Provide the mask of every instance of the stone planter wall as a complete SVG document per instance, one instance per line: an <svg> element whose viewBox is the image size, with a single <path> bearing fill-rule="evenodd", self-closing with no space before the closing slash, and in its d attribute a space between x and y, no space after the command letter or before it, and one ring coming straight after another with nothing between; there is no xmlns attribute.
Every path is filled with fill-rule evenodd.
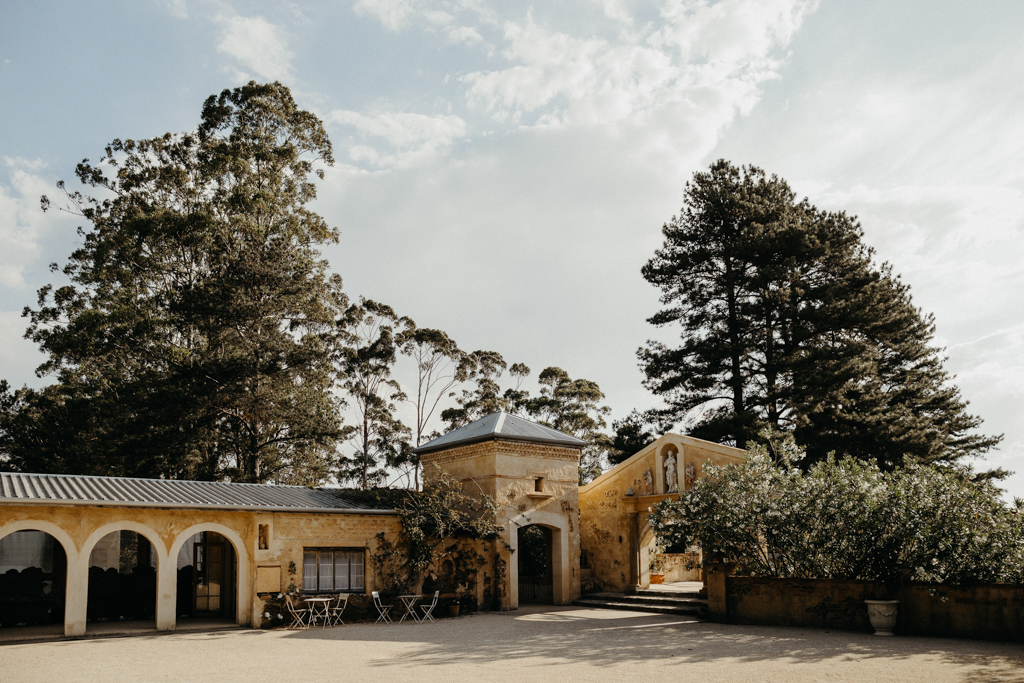
<svg viewBox="0 0 1024 683"><path fill-rule="evenodd" d="M888 588L879 582L820 579L784 579L729 576L729 565L709 565L707 581L710 619L722 623L821 628L872 632L864 599L900 600L896 634L944 637L955 637L1024 642L1024 585L994 584L955 587L906 581L898 587Z"/></svg>
<svg viewBox="0 0 1024 683"><path fill-rule="evenodd" d="M681 553L679 554L662 554L658 556L662 564L662 571L665 582L692 581L698 581L702 580L700 567L698 566L699 558L698 554ZM695 565L694 569L687 569L687 563Z"/></svg>

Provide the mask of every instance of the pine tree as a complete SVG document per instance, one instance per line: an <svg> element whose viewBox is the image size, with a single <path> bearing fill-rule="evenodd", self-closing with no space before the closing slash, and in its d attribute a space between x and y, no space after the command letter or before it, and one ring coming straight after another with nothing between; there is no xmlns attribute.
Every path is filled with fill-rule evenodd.
<svg viewBox="0 0 1024 683"><path fill-rule="evenodd" d="M909 460L921 462L947 461L985 452L1000 440L974 433L981 420L966 413L966 405L943 369L941 352L932 345L934 321L913 306L907 286L894 277L888 265L874 266L873 251L863 243L860 225L846 214L821 211L795 195L785 182L754 167L737 168L721 160L687 184L682 212L663 228L665 243L643 269L644 278L661 289L664 308L650 319L653 324L681 326L681 346L650 342L638 352L649 389L664 397L668 406L654 415L663 428L684 421L695 436L744 446L766 426L792 432L808 452L807 465L835 452L878 461L884 467L895 467Z"/></svg>

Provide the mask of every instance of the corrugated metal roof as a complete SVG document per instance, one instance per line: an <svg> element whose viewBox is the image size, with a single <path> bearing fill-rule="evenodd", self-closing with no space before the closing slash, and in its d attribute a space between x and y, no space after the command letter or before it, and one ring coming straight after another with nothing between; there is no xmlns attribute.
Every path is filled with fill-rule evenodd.
<svg viewBox="0 0 1024 683"><path fill-rule="evenodd" d="M421 454L493 439L505 439L582 448L588 442L517 416L502 412L491 414L420 446L414 452Z"/></svg>
<svg viewBox="0 0 1024 683"><path fill-rule="evenodd" d="M48 474L0 473L0 504L43 504L47 503L146 507L174 507L285 511L366 512L382 512L345 499L330 489L319 489L291 486L153 479Z"/></svg>

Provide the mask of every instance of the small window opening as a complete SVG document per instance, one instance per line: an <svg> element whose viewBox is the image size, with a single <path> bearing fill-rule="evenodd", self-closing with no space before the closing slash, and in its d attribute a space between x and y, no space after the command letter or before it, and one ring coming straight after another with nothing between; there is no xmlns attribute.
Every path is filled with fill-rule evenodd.
<svg viewBox="0 0 1024 683"><path fill-rule="evenodd" d="M269 528L269 524L258 524L258 546L260 550L265 550L269 549L269 536L270 532Z"/></svg>
<svg viewBox="0 0 1024 683"><path fill-rule="evenodd" d="M535 477L535 492L543 492L543 477Z"/></svg>

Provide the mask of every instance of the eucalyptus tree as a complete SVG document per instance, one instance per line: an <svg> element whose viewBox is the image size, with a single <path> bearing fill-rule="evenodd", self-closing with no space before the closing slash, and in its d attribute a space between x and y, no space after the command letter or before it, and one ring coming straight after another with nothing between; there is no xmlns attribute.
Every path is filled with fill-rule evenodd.
<svg viewBox="0 0 1024 683"><path fill-rule="evenodd" d="M366 489L384 484L389 468L400 467L409 463L412 456L409 441L412 432L396 417L397 405L408 398L392 375L401 342L415 327L413 321L406 317L397 315L391 307L371 300L360 299L359 303L351 305L338 320L337 367L339 383L346 393L354 416L354 427L348 438L352 453L339 455L337 473L339 479L353 481L361 488Z"/></svg>
<svg viewBox="0 0 1024 683"><path fill-rule="evenodd" d="M557 367L548 367L539 374L538 381L540 388L538 395L528 398L525 403L527 413L539 423L588 442L581 452L579 467L579 484L585 484L601 473L604 458L612 444L611 438L600 431L606 426L605 418L612 410L601 404L605 397L596 381L581 379L573 380L565 370Z"/></svg>
<svg viewBox="0 0 1024 683"><path fill-rule="evenodd" d="M88 472L153 477L229 478L238 481L323 481L333 444L342 432L338 403L332 397L331 350L333 321L347 305L339 277L330 275L317 247L337 240L337 232L306 206L316 197L315 180L333 160L330 141L318 117L297 107L286 86L253 83L207 98L196 131L139 140L113 140L98 163L82 161L75 174L94 196L60 186L66 198L63 208L85 219L81 243L62 270L70 284L40 289L37 308L25 308L30 324L26 335L47 355L37 374L55 376L56 384L39 391L24 389L5 396L0 439L9 464L25 470ZM51 434L29 433L31 423L62 425Z"/></svg>
<svg viewBox="0 0 1024 683"><path fill-rule="evenodd" d="M981 420L967 413L965 403L943 367L942 352L933 345L934 320L914 307L908 289L885 263L878 268L857 221L843 212L824 212L797 197L784 181L753 167L737 168L721 160L687 184L682 212L663 227L664 243L642 270L644 277L660 289L663 307L648 322L680 330L678 346L652 341L638 351L647 387L665 399L666 407L650 415L662 426L688 421L693 435L743 446L765 426L791 431L807 450L809 465L832 452L878 461L885 468L906 463L946 461L985 452L1001 439L974 433Z"/></svg>
<svg viewBox="0 0 1024 683"><path fill-rule="evenodd" d="M414 328L401 334L398 340L400 352L413 360L416 366L416 387L415 396L409 399L415 408L416 416L413 432L414 446L418 447L426 440L438 435L436 431L428 437L428 426L443 400L454 396L453 389L458 383L467 380L468 369L463 360L465 355L444 331L427 328ZM418 490L420 481L420 465L418 456L413 453L414 487Z"/></svg>
<svg viewBox="0 0 1024 683"><path fill-rule="evenodd" d="M515 363L510 368L499 352L479 350L462 356L457 370L464 385L460 395L455 398L456 405L442 411L441 416L448 430L456 429L493 412L502 411L513 413L523 413L528 393L521 388L531 371L525 364ZM499 382L506 369L514 384L503 391Z"/></svg>

